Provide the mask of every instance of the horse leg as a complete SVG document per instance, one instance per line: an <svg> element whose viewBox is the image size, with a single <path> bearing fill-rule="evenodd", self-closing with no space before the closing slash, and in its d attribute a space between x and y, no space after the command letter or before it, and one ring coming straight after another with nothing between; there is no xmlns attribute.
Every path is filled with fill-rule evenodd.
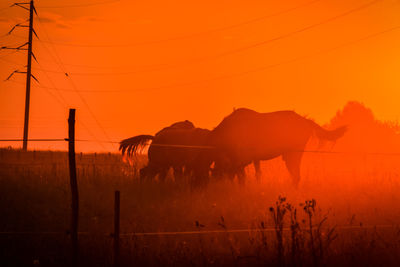
<svg viewBox="0 0 400 267"><path fill-rule="evenodd" d="M224 177L229 175L227 170L225 169L223 169L222 164L219 162L214 162L213 167L211 170L211 177L216 180L222 180Z"/></svg>
<svg viewBox="0 0 400 267"><path fill-rule="evenodd" d="M193 173L193 167L189 165L187 165L183 167L182 175L186 177L190 177Z"/></svg>
<svg viewBox="0 0 400 267"><path fill-rule="evenodd" d="M149 180L153 180L155 176L157 173L154 167L150 165L147 166L140 169L140 182L143 182L149 179Z"/></svg>
<svg viewBox="0 0 400 267"><path fill-rule="evenodd" d="M158 172L159 176L159 181L161 182L165 182L166 177L168 173L169 168L160 168Z"/></svg>
<svg viewBox="0 0 400 267"><path fill-rule="evenodd" d="M183 169L183 167L181 166L175 166L173 167L173 171L175 182L183 180L182 179L184 174Z"/></svg>
<svg viewBox="0 0 400 267"><path fill-rule="evenodd" d="M261 172L260 164L260 160L254 160L253 162L255 170L256 181L257 180L259 182L261 178L262 173Z"/></svg>
<svg viewBox="0 0 400 267"><path fill-rule="evenodd" d="M302 152L290 152L283 154L282 157L286 164L288 170L292 177L294 186L297 188L300 181L300 165L302 157Z"/></svg>
<svg viewBox="0 0 400 267"><path fill-rule="evenodd" d="M147 178L148 166L141 168L139 172L140 174L139 176L140 182L145 182L143 181Z"/></svg>
<svg viewBox="0 0 400 267"><path fill-rule="evenodd" d="M189 177L191 190L199 189L204 188L208 185L209 181L209 171L208 167L202 166L195 166L194 168L189 171L191 171L191 175Z"/></svg>
<svg viewBox="0 0 400 267"><path fill-rule="evenodd" d="M245 183L245 167L240 166L240 167L237 168L236 172L238 179L238 181L240 185L244 185Z"/></svg>

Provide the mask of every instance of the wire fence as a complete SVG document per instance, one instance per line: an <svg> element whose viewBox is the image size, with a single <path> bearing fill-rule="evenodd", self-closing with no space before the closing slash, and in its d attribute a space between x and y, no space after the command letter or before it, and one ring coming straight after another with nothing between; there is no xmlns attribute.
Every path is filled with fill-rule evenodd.
<svg viewBox="0 0 400 267"><path fill-rule="evenodd" d="M400 152L392 152L370 151L345 151L323 150L291 150L287 152L302 153L327 154L337 154L360 155L370 155L391 156L400 156ZM212 146L193 145L175 144L165 144L151 143L147 145L150 146L166 147L177 148L200 149L212 149L217 148ZM35 139L27 139L25 140L29 142L67 142L70 140L67 138L37 138ZM85 142L104 143L115 144L119 145L120 141L95 140L86 139L75 139L74 142ZM9 139L0 139L0 142L21 142L26 139L13 139Z"/></svg>
<svg viewBox="0 0 400 267"><path fill-rule="evenodd" d="M230 233L234 234L256 232L274 232L278 230L274 227L253 228L237 229L228 229L215 230L207 230L199 228L198 230L190 231L167 231L145 232L132 232L122 233L118 236L122 238L141 236L145 237L152 236L168 236L191 235L198 235L213 234ZM106 143L119 144L119 141L112 141L98 140L82 139L56 138L33 138L29 139L13 138L7 139L0 139L0 142L18 142L22 141L37 142L96 142L102 142ZM44 232L36 231L0 231L0 236L15 235L70 235L69 231L42 231ZM352 152L325 150L301 150L297 151L288 151L291 152L312 153L327 154L347 154L354 153L358 154L383 155L400 155L400 153L380 152ZM398 225L390 224L384 224L380 225L347 225L335 226L334 228L339 230L376 229L395 229L399 227ZM188 148L213 149L216 147L210 146L198 146L178 144L155 144L151 143L150 145L155 146L182 148ZM104 233L98 234L90 232L78 232L79 235L88 235L109 236L113 238L113 234L108 234ZM284 228L283 231L290 231L290 228ZM305 227L303 230L307 230Z"/></svg>
<svg viewBox="0 0 400 267"><path fill-rule="evenodd" d="M277 228L273 227L266 227L262 228L256 228L234 229L208 230L182 231L170 231L148 232L133 232L121 233L120 236L122 238L132 237L137 236L137 237L142 236L142 237L151 236L168 236L191 235L206 235L210 234L237 233L267 232L275 232ZM339 230L358 230L381 229L395 229L399 228L399 224L381 224L377 225L344 225L334 226L334 229ZM16 232L18 231L1 231L0 235L65 235L69 235L69 231L46 231L42 232L28 231ZM86 232L78 232L78 234L82 236L89 235L95 235L97 233ZM111 233L107 234L97 234L99 236L111 237L114 235ZM287 232L291 231L291 227L284 227L281 231ZM309 228L303 228L304 231L309 231ZM326 229L332 229L331 227Z"/></svg>
<svg viewBox="0 0 400 267"><path fill-rule="evenodd" d="M266 233L274 234L277 230L275 227L262 227L230 229L213 229L209 230L198 227L198 230L178 231L160 231L138 232L124 232L119 234L117 238L126 239L138 237L146 238L157 237L168 237L172 238L182 236L216 235L225 234L230 234L234 235L239 234ZM378 230L399 231L400 227L399 224L378 224L376 225L350 224L348 225L338 225L331 227L324 227L320 229L328 231L333 229L340 231L365 231ZM0 237L6 237L4 238L22 236L20 237L29 236L37 237L44 236L71 236L70 231L0 231ZM92 237L109 238L115 241L115 233L103 232L82 231L77 233L80 237ZM27 139L27 141L40 142L65 142L70 140L67 138L43 138L41 139ZM340 151L308 150L298 151L299 152L333 154L349 154L349 152ZM201 148L213 148L208 146L195 146L175 145L165 144L166 147L187 147L192 148L196 147ZM362 152L363 154L382 155L400 155L400 153L392 153ZM22 141L25 139L0 139L0 142L17 141ZM284 232L289 232L293 229L289 227L285 227L281 230ZM80 139L74 141L89 142L98 142L98 140L78 140ZM300 229L305 232L312 230L308 226ZM118 144L120 143L116 141L101 141L104 142L110 142Z"/></svg>

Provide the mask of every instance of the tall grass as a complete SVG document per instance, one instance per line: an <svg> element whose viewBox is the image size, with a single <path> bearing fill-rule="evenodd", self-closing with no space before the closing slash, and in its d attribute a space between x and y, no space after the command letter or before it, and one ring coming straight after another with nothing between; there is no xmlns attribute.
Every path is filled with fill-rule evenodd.
<svg viewBox="0 0 400 267"><path fill-rule="evenodd" d="M195 234L148 236L122 235L121 263L125 265L192 265L237 266L260 265L296 266L395 265L399 261L400 235L397 225L400 220L399 172L394 158L388 161L365 159L367 165L352 165L342 164L339 158L329 158L323 155L305 156L302 167L302 179L299 190L292 187L290 178L280 159L264 163L262 182L256 182L252 167L247 170L246 186L242 186L236 181L211 181L206 190L191 191L189 179L175 182L171 173L165 183L151 182L140 183L137 174L141 165L145 164L145 158L139 158L140 164L133 166L116 154L78 154L77 159L80 202L80 221L79 230L86 233L80 235L82 264L93 266L107 266L111 264L112 255L113 199L115 189L121 191L121 233L180 231L199 231ZM38 264L52 266L68 265L68 237L70 198L67 154L63 152L40 151L24 153L16 150L0 150L0 231L58 232L62 234L0 235L0 262L2 266L29 265ZM369 226L394 225L389 228L369 228ZM251 229L247 232L232 233L236 229ZM353 229L342 229L342 225L353 225ZM211 230L222 230L221 233L204 233Z"/></svg>

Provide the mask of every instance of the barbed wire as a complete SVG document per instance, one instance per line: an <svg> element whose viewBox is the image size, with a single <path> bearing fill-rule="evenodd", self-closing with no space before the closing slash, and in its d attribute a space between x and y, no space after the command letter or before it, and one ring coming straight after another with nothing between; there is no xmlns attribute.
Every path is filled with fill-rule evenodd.
<svg viewBox="0 0 400 267"><path fill-rule="evenodd" d="M44 138L42 139L0 139L0 142L6 142L23 141L27 141L32 142L30 141L37 142L41 142L41 141L45 142L49 142L66 141L65 138L61 139L62 138L53 139L55 138Z"/></svg>
<svg viewBox="0 0 400 267"><path fill-rule="evenodd" d="M400 152L390 152L368 151L343 151L321 150L290 150L285 153L304 153L327 154L340 154L369 155L396 156L400 156ZM217 147L211 146L192 145L172 144L154 144L152 143L147 146L169 147L176 148L180 148L213 149ZM41 139L26 139L29 143L30 141L35 142L67 142L70 140L67 138L45 138ZM120 141L93 140L87 139L76 139L75 142L90 142L115 144L119 145ZM0 142L21 142L25 140L16 138L14 139L0 139Z"/></svg>
<svg viewBox="0 0 400 267"><path fill-rule="evenodd" d="M235 229L208 230L181 231L171 231L149 232L133 232L121 233L120 236L122 238L126 237L143 236L166 236L189 235L197 235L227 233L240 233L263 232L274 232L276 231L275 227L267 227L263 228L257 228ZM400 226L396 224L382 224L378 225L342 225L331 227L326 229L347 230L354 230L377 229L387 229L391 228L395 229ZM0 235L65 235L69 235L69 231L46 231L42 232L28 231L1 231ZM113 237L113 233L106 234L108 233L99 234L93 233L86 231L88 232L78 232L78 235L83 235L104 236ZM291 231L291 227L285 227L281 230L286 231ZM305 231L310 231L307 227L302 230Z"/></svg>

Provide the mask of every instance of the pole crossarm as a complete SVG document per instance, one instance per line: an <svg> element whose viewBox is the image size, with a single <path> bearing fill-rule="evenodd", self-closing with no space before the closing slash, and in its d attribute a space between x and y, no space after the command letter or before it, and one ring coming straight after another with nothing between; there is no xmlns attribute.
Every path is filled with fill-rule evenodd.
<svg viewBox="0 0 400 267"><path fill-rule="evenodd" d="M33 3L33 1L29 2L19 2L15 3L10 6L11 7L17 6L29 11L30 11L32 8L35 13L37 16L37 12L35 7ZM28 8L25 6L23 5L30 5L30 8Z"/></svg>
<svg viewBox="0 0 400 267"><path fill-rule="evenodd" d="M4 46L0 47L0 49L13 50L28 50L28 48L24 48L24 46L29 45L29 42L27 42L17 47L12 47Z"/></svg>
<svg viewBox="0 0 400 267"><path fill-rule="evenodd" d="M0 49L15 50L29 50L26 48L13 48L5 47L1 47Z"/></svg>
<svg viewBox="0 0 400 267"><path fill-rule="evenodd" d="M22 74L27 74L27 71L22 71L16 70L12 72L5 80L6 81L10 80L10 79L15 73ZM40 84L39 80L32 74L29 75L36 81L36 82Z"/></svg>
<svg viewBox="0 0 400 267"><path fill-rule="evenodd" d="M30 27L27 25L23 25L19 23L15 25L11 28L11 30L6 34L9 35L18 27Z"/></svg>
<svg viewBox="0 0 400 267"><path fill-rule="evenodd" d="M15 70L4 80L7 81L16 73L25 73L27 72L22 72L18 70Z"/></svg>
<svg viewBox="0 0 400 267"><path fill-rule="evenodd" d="M29 42L27 42L23 44L16 47L10 47L6 46L0 47L3 49L13 49L20 50L24 48L22 47L29 45ZM24 49L27 50L27 48Z"/></svg>
<svg viewBox="0 0 400 267"><path fill-rule="evenodd" d="M15 6L20 7L29 11L29 10L31 10L23 5L28 5L31 3L27 2L18 2L20 3L15 3L10 6L10 7L14 7Z"/></svg>

